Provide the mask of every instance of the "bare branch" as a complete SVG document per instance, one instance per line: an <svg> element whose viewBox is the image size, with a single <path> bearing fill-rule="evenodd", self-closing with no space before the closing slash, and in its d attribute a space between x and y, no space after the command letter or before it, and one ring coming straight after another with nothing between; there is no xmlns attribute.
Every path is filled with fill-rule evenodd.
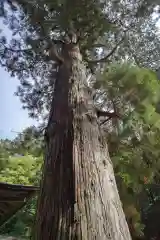
<svg viewBox="0 0 160 240"><path fill-rule="evenodd" d="M120 116L115 112L102 111L97 109L96 111L97 115L97 117L102 117L115 118L120 118Z"/></svg>
<svg viewBox="0 0 160 240"><path fill-rule="evenodd" d="M104 44L100 43L97 43L92 46L90 47L93 48L106 48L108 47Z"/></svg>
<svg viewBox="0 0 160 240"><path fill-rule="evenodd" d="M95 63L106 62L108 59L109 58L113 55L122 42L123 42L124 38L124 36L115 46L110 52L108 55L98 60L92 60L88 62L91 63Z"/></svg>
<svg viewBox="0 0 160 240"><path fill-rule="evenodd" d="M110 120L111 118L112 117L108 117L108 118L101 122L100 125L100 126L104 124Z"/></svg>

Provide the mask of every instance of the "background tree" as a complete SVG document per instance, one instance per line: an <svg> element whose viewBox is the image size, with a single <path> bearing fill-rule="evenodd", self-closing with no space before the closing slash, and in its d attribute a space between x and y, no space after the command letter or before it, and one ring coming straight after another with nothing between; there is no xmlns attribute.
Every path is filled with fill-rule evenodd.
<svg viewBox="0 0 160 240"><path fill-rule="evenodd" d="M40 182L42 159L43 159L42 154L42 142L40 137L36 134L39 130L34 127L26 128L22 133L19 133L17 137L13 141L5 140L1 140L0 145L0 149L4 149L0 151L0 162L3 162L0 173L0 182L5 182L13 184L31 185L35 186L39 186L39 180ZM36 210L36 206L37 196L36 196L30 200L29 200L23 209L22 209L17 213L7 222L0 228L0 234L18 237L25 239L30 239L33 223L34 225L34 219Z"/></svg>
<svg viewBox="0 0 160 240"><path fill-rule="evenodd" d="M141 231L143 230L141 223L141 211L142 205L138 195L144 190L145 183L151 183L155 182L155 176L159 176L159 124L160 118L156 107L159 100L159 81L158 81L155 73L146 69L136 67L131 64L120 64L116 65L112 65L103 72L94 84L94 87L101 90L95 96L96 101L108 112L116 113L117 118L114 119L108 118L108 120L101 119L101 125L103 128L109 148L110 155L114 165L117 182L124 208L125 213L129 223L132 222L132 232L134 236L141 235Z"/></svg>

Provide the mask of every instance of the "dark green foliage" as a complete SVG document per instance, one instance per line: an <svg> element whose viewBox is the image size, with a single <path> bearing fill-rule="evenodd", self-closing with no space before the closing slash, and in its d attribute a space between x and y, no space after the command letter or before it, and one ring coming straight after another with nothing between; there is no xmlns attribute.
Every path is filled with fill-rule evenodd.
<svg viewBox="0 0 160 240"><path fill-rule="evenodd" d="M160 154L160 116L156 109L157 104L160 100L160 84L155 73L150 70L137 67L132 64L122 64L116 65L114 64L109 67L101 74L97 76L97 80L93 83L95 90L95 104L99 103L98 106L109 112L115 112L119 117L115 119L109 119L108 121L101 119L102 127L105 136L108 142L110 155L114 165L117 182L126 215L128 220L132 219L132 223L136 234L142 234L143 226L141 223L141 207L139 199L139 195L144 188L146 182L151 183L155 182L155 177L159 177L159 172L160 164L159 160Z"/></svg>
<svg viewBox="0 0 160 240"><path fill-rule="evenodd" d="M142 216L142 220L144 224L144 233L147 240L153 238L158 239L160 235L159 228L160 230L159 219L158 221L160 214L160 185L156 184L147 184L144 188L144 189L140 195L140 201Z"/></svg>

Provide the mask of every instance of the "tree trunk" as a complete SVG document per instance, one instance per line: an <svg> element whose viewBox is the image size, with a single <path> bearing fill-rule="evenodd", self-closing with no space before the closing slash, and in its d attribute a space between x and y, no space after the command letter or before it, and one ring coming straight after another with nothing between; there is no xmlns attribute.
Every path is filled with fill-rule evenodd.
<svg viewBox="0 0 160 240"><path fill-rule="evenodd" d="M96 114L91 98L85 86L86 82L86 69L82 62L78 47L72 44L66 44L63 52L64 62L59 68L58 76L55 85L55 89L51 109L46 136L46 153L45 157L43 175L37 213L35 239L38 240L69 240L73 239L80 240L130 240L131 238L123 211L116 184L112 165L106 144L101 137Z"/></svg>

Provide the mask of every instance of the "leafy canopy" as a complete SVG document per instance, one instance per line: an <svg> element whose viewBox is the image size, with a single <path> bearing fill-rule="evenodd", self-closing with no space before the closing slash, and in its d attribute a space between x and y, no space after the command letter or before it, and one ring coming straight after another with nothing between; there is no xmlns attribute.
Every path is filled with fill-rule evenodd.
<svg viewBox="0 0 160 240"><path fill-rule="evenodd" d="M55 47L60 55L62 45L62 41L70 31L75 31L78 35L80 47L84 60L90 70L97 71L102 68L106 62L120 61L127 58L145 67L157 68L159 65L159 38L157 34L157 28L156 24L159 17L159 8L158 1L148 1L138 0L126 2L124 1L75 0L48 1L40 0L29 1L23 0L6 1L1 1L0 10L0 15L3 21L11 31L11 39L5 37L5 33L1 32L0 49L1 65L7 69L13 76L17 76L20 80L20 86L18 87L17 94L20 98L24 108L27 108L31 117L46 119L49 110L56 77L57 67L57 58L55 52Z"/></svg>

